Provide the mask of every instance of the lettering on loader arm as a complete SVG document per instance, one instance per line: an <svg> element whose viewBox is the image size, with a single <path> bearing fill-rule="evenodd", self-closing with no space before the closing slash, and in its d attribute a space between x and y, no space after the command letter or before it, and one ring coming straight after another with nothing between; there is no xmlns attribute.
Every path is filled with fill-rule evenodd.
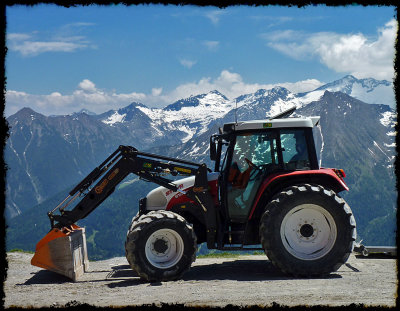
<svg viewBox="0 0 400 311"><path fill-rule="evenodd" d="M97 194L101 194L108 183L110 181L118 174L119 170L119 168L117 168L107 177L109 178L104 179L102 183L94 189Z"/></svg>

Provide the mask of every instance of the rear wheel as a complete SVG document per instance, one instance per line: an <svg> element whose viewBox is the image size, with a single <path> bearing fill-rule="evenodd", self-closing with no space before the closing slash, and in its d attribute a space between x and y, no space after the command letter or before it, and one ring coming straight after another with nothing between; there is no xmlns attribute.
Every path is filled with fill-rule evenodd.
<svg viewBox="0 0 400 311"><path fill-rule="evenodd" d="M197 248L196 238L192 226L181 216L172 212L164 211L154 211L146 214L135 220L132 224L128 232L125 247L127 259L132 269L136 271L141 278L150 281L165 281L178 279L188 270L195 259Z"/></svg>
<svg viewBox="0 0 400 311"><path fill-rule="evenodd" d="M260 237L264 250L272 263L286 273L298 276L318 276L325 275L337 270L348 258L352 250L356 234L356 224L350 208L345 201L334 192L326 189L321 186L314 186L306 184L302 185L289 187L277 195L267 206L260 225Z"/></svg>

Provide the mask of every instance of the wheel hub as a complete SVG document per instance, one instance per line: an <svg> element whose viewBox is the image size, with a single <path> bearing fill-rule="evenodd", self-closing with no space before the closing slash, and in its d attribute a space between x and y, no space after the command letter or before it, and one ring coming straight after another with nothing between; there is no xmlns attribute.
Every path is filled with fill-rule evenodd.
<svg viewBox="0 0 400 311"><path fill-rule="evenodd" d="M165 240L161 238L162 239L158 239L154 242L153 247L156 253L161 254L165 253L168 248L168 244Z"/></svg>
<svg viewBox="0 0 400 311"><path fill-rule="evenodd" d="M184 245L182 237L174 230L165 228L166 229L160 229L152 233L148 238L145 245L145 251L146 257L150 264L158 268L165 269L169 268L175 265L182 257L184 249Z"/></svg>
<svg viewBox="0 0 400 311"><path fill-rule="evenodd" d="M300 229L300 233L303 237L307 238L311 238L309 237L313 236L314 230L315 230L312 225L308 224L303 224Z"/></svg>
<svg viewBox="0 0 400 311"><path fill-rule="evenodd" d="M291 209L285 216L281 224L280 235L281 233L281 240L286 250L295 257L304 260L314 260L325 256L332 248L336 240L337 234L337 230L335 222L331 214L324 208L318 205L312 204L302 204Z"/></svg>

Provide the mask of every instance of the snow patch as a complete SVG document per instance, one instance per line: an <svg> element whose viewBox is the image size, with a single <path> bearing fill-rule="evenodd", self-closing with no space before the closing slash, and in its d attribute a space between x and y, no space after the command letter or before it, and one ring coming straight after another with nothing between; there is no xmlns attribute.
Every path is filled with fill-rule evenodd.
<svg viewBox="0 0 400 311"><path fill-rule="evenodd" d="M385 126L388 127L390 125L394 126L392 124L394 121L395 115L392 111L388 111L381 114L382 118L380 119L380 123Z"/></svg>
<svg viewBox="0 0 400 311"><path fill-rule="evenodd" d="M191 151L188 153L188 155L193 156L200 150L200 147L197 146L197 144L194 144Z"/></svg>
<svg viewBox="0 0 400 311"><path fill-rule="evenodd" d="M119 114L117 111L107 119L102 121L104 123L112 126L113 125L116 123L122 123L126 116L126 114Z"/></svg>
<svg viewBox="0 0 400 311"><path fill-rule="evenodd" d="M189 126L183 125L182 126L175 128L178 130L187 134L188 135L181 140L184 143L188 142L194 135L196 133L195 129L190 128Z"/></svg>
<svg viewBox="0 0 400 311"><path fill-rule="evenodd" d="M319 91L316 91L310 92L303 96L299 98L303 104L308 104L314 101L318 101L323 95L325 91L323 90Z"/></svg>

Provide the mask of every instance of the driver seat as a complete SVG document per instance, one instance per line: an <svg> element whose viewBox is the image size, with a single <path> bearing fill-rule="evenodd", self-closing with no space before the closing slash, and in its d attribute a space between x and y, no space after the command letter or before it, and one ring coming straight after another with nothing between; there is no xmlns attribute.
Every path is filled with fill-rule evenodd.
<svg viewBox="0 0 400 311"><path fill-rule="evenodd" d="M254 167L250 166L243 172L240 172L240 171L236 162L234 163L233 163L230 169L228 178L228 182L230 182L234 188L239 189L244 189L247 187L250 177L251 172L253 168Z"/></svg>

